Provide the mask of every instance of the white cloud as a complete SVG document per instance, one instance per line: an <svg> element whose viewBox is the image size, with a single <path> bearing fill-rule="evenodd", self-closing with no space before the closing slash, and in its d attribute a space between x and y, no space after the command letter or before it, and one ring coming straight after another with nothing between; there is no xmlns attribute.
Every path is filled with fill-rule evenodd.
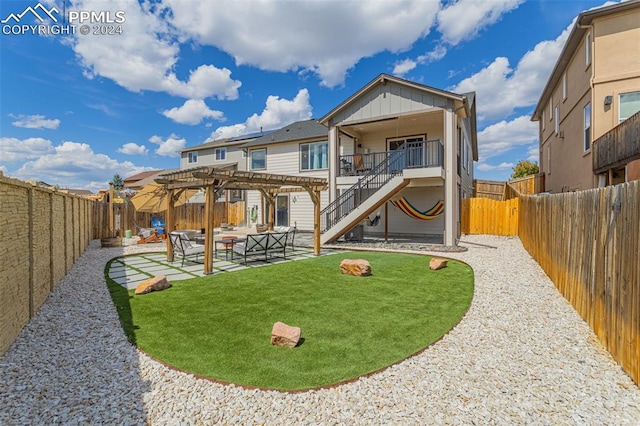
<svg viewBox="0 0 640 426"><path fill-rule="evenodd" d="M492 171L507 170L512 169L515 165L514 163L508 162L503 162L498 165L493 165L485 163L481 163L477 165L477 169L481 171Z"/></svg>
<svg viewBox="0 0 640 426"><path fill-rule="evenodd" d="M245 123L219 127L210 136L209 140L215 140L259 131L276 129L297 121L310 119L312 116L312 108L309 102L309 93L307 89L301 89L293 100L284 99L273 95L268 97L266 103L264 110L259 114L254 114L247 119Z"/></svg>
<svg viewBox="0 0 640 426"><path fill-rule="evenodd" d="M208 118L214 119L220 121L224 121L224 112L209 109L203 99L189 99L180 107L176 107L169 110L162 111L162 114L167 117L178 123L184 124L195 125L201 123L203 119Z"/></svg>
<svg viewBox="0 0 640 426"><path fill-rule="evenodd" d="M437 61L441 59L445 56L447 52L447 48L443 45L437 45L434 49L428 52L423 55L418 56L415 60L410 59L406 59L401 61L396 64L392 73L398 76L402 76L417 67L418 64L426 64Z"/></svg>
<svg viewBox="0 0 640 426"><path fill-rule="evenodd" d="M478 145L480 161L483 162L490 158L501 155L516 147L524 145L530 145L538 142L538 127L536 123L530 121L530 116L521 116L511 121L501 121L485 128L478 133Z"/></svg>
<svg viewBox="0 0 640 426"><path fill-rule="evenodd" d="M508 58L498 57L490 64L475 74L463 80L450 90L457 93L475 91L478 99L478 120L487 120L503 118L513 113L516 108L529 107L536 104L541 93L566 41L573 22L554 40L541 42L523 56L515 69L511 69Z"/></svg>
<svg viewBox="0 0 640 426"><path fill-rule="evenodd" d="M108 78L130 91L136 92L144 90L161 92L190 99L214 97L221 99L236 99L241 82L232 79L230 70L209 65L202 65L191 71L186 81L181 81L174 71L179 55L179 46L172 34L171 28L153 12L149 3L140 4L133 0L116 0L106 3L102 0L78 0L72 3L73 9L86 10L108 10L114 13L119 10L125 11L126 20L122 25L122 34L110 36L95 35L77 36L71 44L80 62L85 69L85 76L92 78L98 76Z"/></svg>
<svg viewBox="0 0 640 426"><path fill-rule="evenodd" d="M118 148L117 152L128 155L145 155L149 152L145 145L138 145L134 143L126 143L119 148Z"/></svg>
<svg viewBox="0 0 640 426"><path fill-rule="evenodd" d="M9 114L10 117L17 120L12 122L13 126L22 128L41 129L56 129L59 127L60 121L59 119L48 119L41 115L17 115Z"/></svg>
<svg viewBox="0 0 640 426"><path fill-rule="evenodd" d="M539 162L539 149L540 149L538 144L536 144L528 147L527 154L527 160Z"/></svg>
<svg viewBox="0 0 640 426"><path fill-rule="evenodd" d="M22 140L10 137L0 137L0 160L5 164L37 158L43 155L55 152L51 141L41 138L29 138Z"/></svg>
<svg viewBox="0 0 640 426"><path fill-rule="evenodd" d="M393 74L398 76L402 76L409 72L417 67L417 62L411 59L406 59L396 63L392 72Z"/></svg>
<svg viewBox="0 0 640 426"><path fill-rule="evenodd" d="M202 44L215 46L233 56L237 65L251 65L263 70L284 72L289 71L305 71L317 74L324 86L333 87L343 83L347 72L361 59L383 51L400 52L409 49L415 41L427 35L435 20L440 4L436 1L413 0L329 1L313 1L283 2L276 0L265 0L260 2L220 1L215 2L183 0L165 0L161 3L169 10L165 11L172 25L179 31L184 39L192 39Z"/></svg>
<svg viewBox="0 0 640 426"><path fill-rule="evenodd" d="M442 35L444 41L451 45L456 45L462 41L474 38L481 30L498 22L504 14L518 7L525 0L458 0L440 11L437 16L437 29Z"/></svg>
<svg viewBox="0 0 640 426"><path fill-rule="evenodd" d="M66 141L61 144L52 148L49 153L39 156L36 160L26 162L16 171L11 175L20 179L42 181L65 188L88 189L103 189L108 187L108 183L116 173L125 176L152 169L144 167L139 167L128 161L121 163L104 154L95 153L89 144Z"/></svg>
<svg viewBox="0 0 640 426"><path fill-rule="evenodd" d="M157 155L169 157L180 157L180 151L184 149L186 144L186 139L180 137L172 133L167 139L163 139L161 136L155 135L149 138L149 141L159 146L155 151Z"/></svg>

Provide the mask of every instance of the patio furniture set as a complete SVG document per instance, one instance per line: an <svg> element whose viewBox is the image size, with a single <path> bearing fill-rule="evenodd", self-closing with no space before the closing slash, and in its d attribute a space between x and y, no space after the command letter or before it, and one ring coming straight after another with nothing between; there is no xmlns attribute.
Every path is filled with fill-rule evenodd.
<svg viewBox="0 0 640 426"><path fill-rule="evenodd" d="M224 250L225 260L229 260L229 254L234 261L234 254L242 259L245 264L251 259L268 261L275 257L282 257L286 259L287 246L294 250L295 227L277 227L272 231L267 231L259 233L249 233L244 238L228 235L215 240L214 255L218 255L219 249ZM182 230L169 233L174 256L182 257L182 267L186 258L194 256L197 262L199 255L205 253L204 237L200 231Z"/></svg>

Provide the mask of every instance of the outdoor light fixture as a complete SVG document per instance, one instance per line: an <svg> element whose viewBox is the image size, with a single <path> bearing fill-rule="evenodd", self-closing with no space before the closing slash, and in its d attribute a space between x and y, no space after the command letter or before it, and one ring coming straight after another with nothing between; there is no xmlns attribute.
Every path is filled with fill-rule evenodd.
<svg viewBox="0 0 640 426"><path fill-rule="evenodd" d="M613 97L610 95L606 95L604 99L604 105L606 106L610 106L612 103Z"/></svg>

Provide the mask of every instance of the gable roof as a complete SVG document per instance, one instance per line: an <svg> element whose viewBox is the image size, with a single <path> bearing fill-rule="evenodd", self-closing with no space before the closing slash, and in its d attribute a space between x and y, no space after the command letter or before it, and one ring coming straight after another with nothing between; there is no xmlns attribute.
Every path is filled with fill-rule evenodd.
<svg viewBox="0 0 640 426"><path fill-rule="evenodd" d="M127 177L123 179L123 183L126 184L124 185L133 183L150 176L157 174L160 170L150 170L152 171L147 171L138 173Z"/></svg>
<svg viewBox="0 0 640 426"><path fill-rule="evenodd" d="M321 138L328 138L328 128L314 119L310 119L311 120L298 121L254 140L244 144L243 147L249 147L294 141Z"/></svg>
<svg viewBox="0 0 640 426"><path fill-rule="evenodd" d="M382 73L370 82L333 109L320 119L319 122L326 125L329 121L331 119L354 103L359 98L365 93L377 85L384 85L388 81L392 82L436 95L445 97L460 102L464 102L465 96L424 85L400 78L383 73Z"/></svg>
<svg viewBox="0 0 640 426"><path fill-rule="evenodd" d="M640 7L640 0L630 0L623 2L583 12L579 14L556 63L542 92L532 115L531 121L539 121L547 101L560 80L576 50L580 46L585 35L590 30L589 25L591 25L594 19L634 9Z"/></svg>

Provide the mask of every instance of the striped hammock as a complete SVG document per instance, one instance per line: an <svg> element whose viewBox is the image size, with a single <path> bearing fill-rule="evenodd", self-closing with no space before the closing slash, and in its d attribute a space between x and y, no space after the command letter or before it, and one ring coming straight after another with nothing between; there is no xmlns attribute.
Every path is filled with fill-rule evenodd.
<svg viewBox="0 0 640 426"><path fill-rule="evenodd" d="M425 220L431 220L436 218L441 215L444 211L444 202L440 200L431 208L423 212L414 207L406 198L407 197L403 197L395 200L391 200L394 206L395 206L409 216L416 219Z"/></svg>

